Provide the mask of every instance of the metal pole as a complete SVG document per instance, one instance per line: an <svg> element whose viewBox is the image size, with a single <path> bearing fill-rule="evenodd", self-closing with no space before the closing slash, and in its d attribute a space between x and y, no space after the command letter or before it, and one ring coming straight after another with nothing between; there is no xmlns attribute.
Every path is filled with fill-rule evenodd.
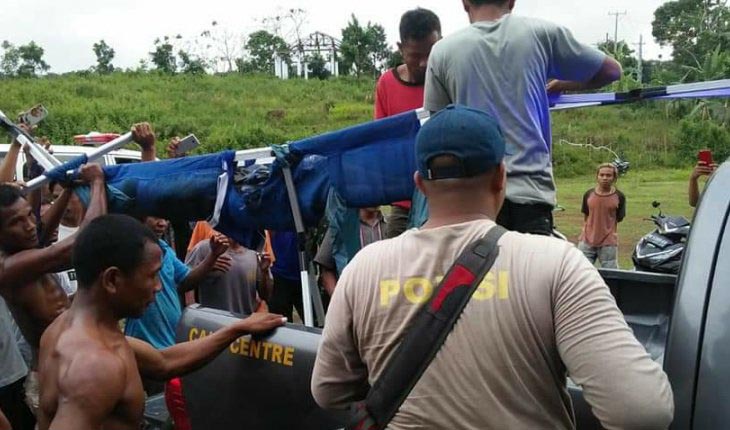
<svg viewBox="0 0 730 430"><path fill-rule="evenodd" d="M615 22L614 43L614 54L618 54L618 20L619 16L623 16L627 15L627 11L621 12L615 11L617 12L609 12L609 15L615 17Z"/></svg>
<svg viewBox="0 0 730 430"><path fill-rule="evenodd" d="M88 161L93 162L107 154L128 144L133 141L132 134L133 133L129 132L97 148L88 155ZM32 191L51 181L48 177L44 174L28 182L25 187L28 191Z"/></svg>
<svg viewBox="0 0 730 430"><path fill-rule="evenodd" d="M304 322L307 327L314 327L312 308L312 295L307 268L304 231L304 227L292 176L291 169L285 165L282 169L287 189L287 191L297 234L297 239L299 251L300 277L302 288L302 295L304 314Z"/></svg>

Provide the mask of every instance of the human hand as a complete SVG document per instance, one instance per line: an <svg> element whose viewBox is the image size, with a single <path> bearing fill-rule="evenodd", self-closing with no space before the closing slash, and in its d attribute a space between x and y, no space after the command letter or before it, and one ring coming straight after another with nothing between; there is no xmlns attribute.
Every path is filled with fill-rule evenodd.
<svg viewBox="0 0 730 430"><path fill-rule="evenodd" d="M87 183L91 183L101 181L105 179L104 173L100 165L95 163L89 163L84 165L80 167L78 178L82 181Z"/></svg>
<svg viewBox="0 0 730 430"><path fill-rule="evenodd" d="M230 257L226 255L220 255L215 261L211 270L211 271L215 272L219 272L220 274L228 272L231 269L232 261Z"/></svg>
<svg viewBox="0 0 730 430"><path fill-rule="evenodd" d="M221 234L217 233L212 236L209 240L209 244L211 249L212 254L217 258L224 254L228 250L230 245L229 241L227 237Z"/></svg>
<svg viewBox="0 0 730 430"><path fill-rule="evenodd" d="M30 126L24 123L21 123L17 125L20 128L27 134L32 137L32 133L33 127ZM17 139L13 139L12 145L15 145L20 146L21 144Z"/></svg>
<svg viewBox="0 0 730 430"><path fill-rule="evenodd" d="M154 146L156 141L156 138L153 130L149 123L143 122L134 125L131 130L132 131L133 139L143 150L154 150Z"/></svg>
<svg viewBox="0 0 730 430"><path fill-rule="evenodd" d="M232 324L236 329L241 331L245 334L265 333L277 327L283 326L287 322L287 318L281 315L261 312L257 313L254 313L247 317Z"/></svg>
<svg viewBox="0 0 730 430"><path fill-rule="evenodd" d="M713 163L708 165L705 161L699 161L694 168L691 175L691 179L696 180L701 176L708 176L712 174L717 167L717 164Z"/></svg>
<svg viewBox="0 0 730 430"><path fill-rule="evenodd" d="M259 300L258 305L255 311L257 313L267 313L269 312L269 308L267 302L264 300Z"/></svg>
<svg viewBox="0 0 730 430"><path fill-rule="evenodd" d="M49 138L45 136L39 139L38 138L38 142L49 154L53 154L53 150L50 139Z"/></svg>
<svg viewBox="0 0 730 430"><path fill-rule="evenodd" d="M262 272L266 272L271 266L272 262L272 259L270 253L266 252L262 252L264 253L257 253L257 256L259 268Z"/></svg>
<svg viewBox="0 0 730 430"><path fill-rule="evenodd" d="M178 136L174 136L166 148L168 158L178 158L185 157L188 153L179 153L178 150L181 140Z"/></svg>
<svg viewBox="0 0 730 430"><path fill-rule="evenodd" d="M549 81L546 86L546 92L549 94L553 94L558 95L564 91L562 81L554 79L554 80Z"/></svg>

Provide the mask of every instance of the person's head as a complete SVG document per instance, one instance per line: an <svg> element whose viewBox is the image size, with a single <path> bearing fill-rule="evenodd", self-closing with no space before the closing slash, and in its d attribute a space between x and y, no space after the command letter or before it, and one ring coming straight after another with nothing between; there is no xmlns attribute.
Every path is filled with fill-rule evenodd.
<svg viewBox="0 0 730 430"><path fill-rule="evenodd" d="M167 230L170 223L165 219L152 216L142 216L142 222L149 228L154 232L158 239L161 239Z"/></svg>
<svg viewBox="0 0 730 430"><path fill-rule="evenodd" d="M371 207L361 208L359 210L359 215L361 219L369 219L374 218L380 216L380 207L378 206L373 206L375 207Z"/></svg>
<svg viewBox="0 0 730 430"><path fill-rule="evenodd" d="M610 163L604 163L599 165L596 171L596 178L598 185L599 185L605 188L611 187L615 183L618 178L618 169L614 164Z"/></svg>
<svg viewBox="0 0 730 430"><path fill-rule="evenodd" d="M409 74L412 82L421 83L425 82L425 77L428 59L432 47L441 37L441 25L438 16L430 10L421 8L417 8L406 12L402 15L399 26L400 36L400 42L398 42L398 47Z"/></svg>
<svg viewBox="0 0 730 430"><path fill-rule="evenodd" d="M82 202L75 193L72 193L69 199L68 205L66 207L62 216L61 223L68 227L77 227L81 222L84 216L84 208ZM63 191L63 187L57 182L51 182L49 185L49 190L53 201L57 200Z"/></svg>
<svg viewBox="0 0 730 430"><path fill-rule="evenodd" d="M161 288L159 277L162 258L162 251L153 232L134 218L124 215L115 215L97 217L79 232L75 242L73 252L73 264L76 270L79 292L88 292L98 297L104 297L117 318L140 317L148 305L154 301L155 295Z"/></svg>
<svg viewBox="0 0 730 430"><path fill-rule="evenodd" d="M36 227L36 218L29 203L23 196L20 188L14 185L6 184L0 184L0 249L8 253L13 254L25 250L36 248L38 245L38 239Z"/></svg>
<svg viewBox="0 0 730 430"><path fill-rule="evenodd" d="M472 14L476 13L478 10L488 8L497 9L508 12L513 10L516 0L462 0L463 6L465 11L469 14L470 18L472 18Z"/></svg>
<svg viewBox="0 0 730 430"><path fill-rule="evenodd" d="M504 137L496 119L483 111L458 105L451 105L434 115L423 125L416 138L416 161L418 169L414 178L417 186L428 199L429 210L444 211L456 213L462 210L486 210L489 216L495 217L503 202L506 184L506 176L503 160L505 149Z"/></svg>

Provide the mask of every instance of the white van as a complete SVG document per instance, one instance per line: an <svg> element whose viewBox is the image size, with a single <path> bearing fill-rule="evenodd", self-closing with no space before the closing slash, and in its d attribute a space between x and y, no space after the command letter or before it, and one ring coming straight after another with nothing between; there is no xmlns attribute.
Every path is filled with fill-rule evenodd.
<svg viewBox="0 0 730 430"><path fill-rule="evenodd" d="M121 149L113 151L94 162L101 164L101 166L141 162L141 152L132 150ZM97 148L90 146L53 145L53 156L63 163L68 161L82 154L90 154ZM15 170L16 174L16 178L23 178L23 167L26 162L25 152L21 150ZM0 144L0 162L4 159L11 146L8 144ZM23 179L27 181L28 177Z"/></svg>

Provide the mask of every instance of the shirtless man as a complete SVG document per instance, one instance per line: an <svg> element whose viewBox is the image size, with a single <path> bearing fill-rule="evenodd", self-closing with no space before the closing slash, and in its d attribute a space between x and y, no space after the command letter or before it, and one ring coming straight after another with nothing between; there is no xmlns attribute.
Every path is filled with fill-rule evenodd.
<svg viewBox="0 0 730 430"><path fill-rule="evenodd" d="M35 216L30 205L18 187L10 185L0 185L0 293L5 300L23 335L30 345L33 352L32 370L36 368L38 349L41 335L48 325L69 306L69 299L59 283L55 273L71 268L71 254L75 236L44 248L40 248ZM106 197L103 171L97 164L87 164L80 169L80 179L91 186L91 201L82 225L106 212ZM35 372L31 371L26 382L26 393L29 405L35 414L37 408L37 381Z"/></svg>
<svg viewBox="0 0 730 430"><path fill-rule="evenodd" d="M117 326L120 318L140 316L161 288L158 275L161 265L162 252L155 235L135 219L122 215L108 215L92 221L79 235L74 250L74 260L79 288L71 308L55 320L42 336L39 366L41 385L41 409L39 415L39 430L138 430L144 412L144 395L140 375L162 381L193 371L211 360L238 337L268 331L285 323L286 319L279 315L258 313L219 330L206 337L159 350L140 340L124 337Z"/></svg>
<svg viewBox="0 0 730 430"><path fill-rule="evenodd" d="M37 350L41 334L50 323L69 306L68 299L51 274L71 267L71 255L74 242L74 236L45 248L38 248L38 236L36 228L36 219L29 204L22 194L20 189L11 185L0 185L0 293L6 301L24 336L33 348ZM106 212L106 195L104 187L104 175L99 165L89 164L82 167L79 178L91 185L91 198L90 205L82 225Z"/></svg>

